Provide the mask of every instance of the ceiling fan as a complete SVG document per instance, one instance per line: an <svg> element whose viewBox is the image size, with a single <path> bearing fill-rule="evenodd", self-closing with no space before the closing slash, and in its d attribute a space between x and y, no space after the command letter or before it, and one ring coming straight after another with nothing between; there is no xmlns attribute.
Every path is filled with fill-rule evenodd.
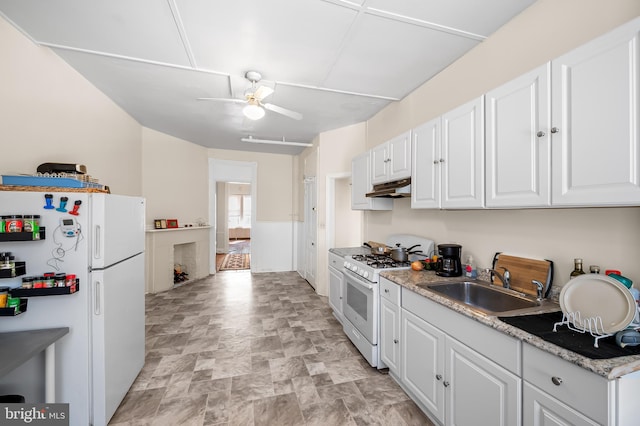
<svg viewBox="0 0 640 426"><path fill-rule="evenodd" d="M265 116L265 110L269 110L296 120L300 120L304 117L300 113L269 103L263 103L264 99L272 94L274 90L267 86L260 86L256 87L256 83L262 79L262 75L258 72L254 71L247 71L244 77L251 82L251 87L245 93L245 99L229 98L196 98L200 100L222 101L238 103L245 103L246 105L243 109L243 114L248 118L252 120L258 120Z"/></svg>

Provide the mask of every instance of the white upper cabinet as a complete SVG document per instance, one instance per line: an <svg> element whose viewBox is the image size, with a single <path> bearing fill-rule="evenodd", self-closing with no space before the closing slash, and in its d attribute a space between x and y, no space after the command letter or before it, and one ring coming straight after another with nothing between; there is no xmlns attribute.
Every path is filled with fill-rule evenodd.
<svg viewBox="0 0 640 426"><path fill-rule="evenodd" d="M551 105L550 87L550 62L486 94L486 207L542 207L550 205L551 165L550 134L549 129Z"/></svg>
<svg viewBox="0 0 640 426"><path fill-rule="evenodd" d="M441 191L441 208L484 208L484 95L443 115L441 126Z"/></svg>
<svg viewBox="0 0 640 426"><path fill-rule="evenodd" d="M413 130L412 154L412 208L480 208L484 206L484 98L480 97L420 126Z"/></svg>
<svg viewBox="0 0 640 426"><path fill-rule="evenodd" d="M640 17L564 55L552 62L552 149L553 163L552 204L556 206L613 205L640 205L640 133L638 129L640 81Z"/></svg>
<svg viewBox="0 0 640 426"><path fill-rule="evenodd" d="M398 180L411 177L411 132L408 131L386 142L371 149L371 183L374 185Z"/></svg>
<svg viewBox="0 0 640 426"><path fill-rule="evenodd" d="M441 190L440 173L441 169L440 162L440 138L441 119L437 118L426 123L413 130L412 135L412 180L411 203L411 208L440 208L440 194Z"/></svg>
<svg viewBox="0 0 640 426"><path fill-rule="evenodd" d="M371 179L371 151L367 151L352 160L352 185L351 204L352 210L391 210L393 206L393 200L389 198L374 198L366 197L366 193L371 192L372 188Z"/></svg>

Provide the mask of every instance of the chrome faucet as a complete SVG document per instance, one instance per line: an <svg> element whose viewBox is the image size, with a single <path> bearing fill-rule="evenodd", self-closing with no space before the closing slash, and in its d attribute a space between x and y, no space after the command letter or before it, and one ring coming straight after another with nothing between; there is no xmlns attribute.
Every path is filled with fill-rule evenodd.
<svg viewBox="0 0 640 426"><path fill-rule="evenodd" d="M537 292L537 301L541 301L543 298L544 285L539 281L535 280L532 280L532 283L536 286Z"/></svg>
<svg viewBox="0 0 640 426"><path fill-rule="evenodd" d="M502 283L504 288L509 289L510 287L510 273L508 269L504 267L500 267L505 271L503 275L498 272L498 271L493 269L489 269L490 272L494 273L497 277Z"/></svg>

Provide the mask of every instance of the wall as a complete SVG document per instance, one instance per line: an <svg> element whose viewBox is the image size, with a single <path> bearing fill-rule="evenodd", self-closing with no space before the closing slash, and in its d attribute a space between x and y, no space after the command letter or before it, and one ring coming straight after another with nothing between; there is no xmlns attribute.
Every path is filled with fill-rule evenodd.
<svg viewBox="0 0 640 426"><path fill-rule="evenodd" d="M555 285L562 285L567 281L575 257L583 257L587 268L591 264L622 270L625 275L640 283L640 264L636 261L640 256L640 208L606 208L482 211L455 211L411 210L409 200L396 200L392 212L366 212L365 239L384 240L389 233L404 232L431 237L438 243L456 242L463 245L463 254L472 254L480 266L489 266L494 253L500 251L522 256L552 259L556 264ZM636 0L539 0L481 44L400 102L391 105L367 122L367 147L372 147L404 131L427 121L443 113L640 15L640 3Z"/></svg>
<svg viewBox="0 0 640 426"><path fill-rule="evenodd" d="M200 221L208 222L208 168L207 149L198 145L164 134L148 128L143 128L142 135L142 154L143 193L147 200L147 225L152 227L154 218L168 218L177 219L179 226Z"/></svg>
<svg viewBox="0 0 640 426"><path fill-rule="evenodd" d="M366 123L360 123L323 133L318 136L317 165L317 208L318 216L317 239L318 260L316 278L316 292L322 295L327 295L328 272L328 252L327 237L327 177L340 176L351 173L351 159L364 150L366 134ZM338 228L351 225L359 229L361 215L357 212L351 212L349 202L348 211L337 211L336 207L345 207L344 203L333 204L335 227ZM362 242L353 240L351 245L358 245ZM335 194L333 194L332 202L335 202Z"/></svg>
<svg viewBox="0 0 640 426"><path fill-rule="evenodd" d="M142 129L139 124L50 50L36 45L0 17L0 100L1 134L3 153L0 157L0 174L35 173L38 165L47 162L77 163L86 165L89 174L110 187L112 193L127 195L142 195L142 173L140 168L142 153L140 142Z"/></svg>

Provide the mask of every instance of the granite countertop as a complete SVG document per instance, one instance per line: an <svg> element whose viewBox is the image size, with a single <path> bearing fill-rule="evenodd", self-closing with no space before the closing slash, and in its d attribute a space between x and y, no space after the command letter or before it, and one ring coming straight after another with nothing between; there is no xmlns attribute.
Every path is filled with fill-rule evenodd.
<svg viewBox="0 0 640 426"><path fill-rule="evenodd" d="M559 347L525 331L501 321L498 317L484 314L466 307L462 304L456 303L429 290L419 287L418 284L425 284L437 282L452 282L464 280L460 277L450 278L437 276L433 271L394 270L381 272L380 276L384 277L397 284L479 322L541 349L608 379L614 379L636 371L640 370L640 355L625 356L607 359L591 359L566 349ZM557 303L551 301L534 311L527 311L527 314L533 314L557 311L561 309Z"/></svg>
<svg viewBox="0 0 640 426"><path fill-rule="evenodd" d="M363 246L359 247L339 248L332 248L328 251L343 257L348 256L364 254L371 254L371 249L368 247Z"/></svg>

